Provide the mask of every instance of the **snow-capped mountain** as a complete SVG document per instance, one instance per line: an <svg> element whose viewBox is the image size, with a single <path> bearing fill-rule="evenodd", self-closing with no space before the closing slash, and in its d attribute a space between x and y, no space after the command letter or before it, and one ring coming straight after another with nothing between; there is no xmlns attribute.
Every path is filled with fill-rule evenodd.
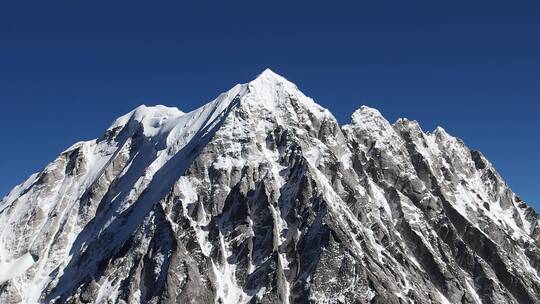
<svg viewBox="0 0 540 304"><path fill-rule="evenodd" d="M391 125L377 110L363 106L354 113L349 124L341 127L331 113L300 92L295 85L268 69L250 83L237 85L201 108L188 113L162 106L141 106L114 121L99 139L74 144L43 170L12 190L0 203L0 303L540 303L540 238L539 215L514 194L482 153L470 150L463 142L439 128L430 133L423 132L417 122L402 119Z"/></svg>

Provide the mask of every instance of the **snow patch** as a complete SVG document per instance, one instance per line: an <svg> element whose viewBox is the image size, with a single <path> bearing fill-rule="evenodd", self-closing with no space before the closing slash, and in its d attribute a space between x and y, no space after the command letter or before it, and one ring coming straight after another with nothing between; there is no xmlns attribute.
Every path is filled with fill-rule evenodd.
<svg viewBox="0 0 540 304"><path fill-rule="evenodd" d="M9 261L4 261L0 260L0 283L7 281L15 277L19 276L23 274L35 263L34 259L30 253L27 253L16 259Z"/></svg>

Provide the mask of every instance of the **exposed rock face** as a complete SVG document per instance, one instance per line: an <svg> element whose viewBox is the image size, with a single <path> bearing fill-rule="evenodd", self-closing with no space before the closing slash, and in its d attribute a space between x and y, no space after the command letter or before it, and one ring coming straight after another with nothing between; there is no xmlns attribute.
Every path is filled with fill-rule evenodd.
<svg viewBox="0 0 540 304"><path fill-rule="evenodd" d="M252 82L236 86L202 108L186 114L172 108L142 106L115 121L100 139L75 144L38 174L33 175L0 202L0 268L5 274L0 285L0 303L441 303L540 303L540 230L537 213L514 194L482 154L472 150L440 128L431 133L424 133L415 121L401 120L392 125L375 110L363 106L353 114L350 124L340 127L333 116L299 91L294 84L268 70Z"/></svg>

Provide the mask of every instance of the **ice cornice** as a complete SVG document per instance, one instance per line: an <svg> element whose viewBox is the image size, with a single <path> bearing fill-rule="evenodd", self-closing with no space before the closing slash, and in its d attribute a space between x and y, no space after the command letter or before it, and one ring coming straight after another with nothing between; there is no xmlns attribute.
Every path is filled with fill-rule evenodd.
<svg viewBox="0 0 540 304"><path fill-rule="evenodd" d="M175 107L170 107L162 105L148 106L143 104L139 106L133 110L122 116L118 118L114 121L109 129L112 129L116 127L126 125L130 121L137 121L141 123L146 124L144 123L156 124L155 119L166 119L170 117L177 117L186 114Z"/></svg>

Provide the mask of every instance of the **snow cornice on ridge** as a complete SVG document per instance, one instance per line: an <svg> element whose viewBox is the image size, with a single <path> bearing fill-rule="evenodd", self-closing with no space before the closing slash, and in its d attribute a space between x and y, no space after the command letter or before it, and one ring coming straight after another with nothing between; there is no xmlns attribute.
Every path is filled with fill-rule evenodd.
<svg viewBox="0 0 540 304"><path fill-rule="evenodd" d="M185 113L181 111L176 107L170 107L162 105L148 106L142 104L126 114L116 119L111 125L108 129L113 129L117 127L126 125L130 121L137 121L144 124L146 123L155 124L155 121L150 121L157 118L161 118L178 117L184 115Z"/></svg>

